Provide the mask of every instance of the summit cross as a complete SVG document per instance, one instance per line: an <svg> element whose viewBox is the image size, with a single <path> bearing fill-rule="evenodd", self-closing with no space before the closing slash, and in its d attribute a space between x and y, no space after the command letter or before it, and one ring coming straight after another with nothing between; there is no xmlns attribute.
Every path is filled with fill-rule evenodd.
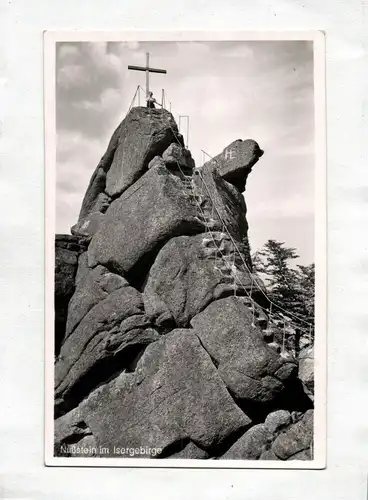
<svg viewBox="0 0 368 500"><path fill-rule="evenodd" d="M145 71L146 73L146 98L150 97L149 96L149 74L150 72L155 73L162 73L166 75L167 71L163 69L151 68L149 66L149 57L150 55L148 51L146 54L146 65L145 67L141 66L138 66L128 65L128 69L132 70Z"/></svg>

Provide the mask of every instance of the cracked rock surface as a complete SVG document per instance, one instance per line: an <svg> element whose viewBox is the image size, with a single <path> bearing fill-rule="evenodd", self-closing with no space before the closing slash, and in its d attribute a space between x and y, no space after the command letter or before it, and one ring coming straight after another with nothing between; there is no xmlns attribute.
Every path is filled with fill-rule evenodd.
<svg viewBox="0 0 368 500"><path fill-rule="evenodd" d="M297 359L281 357L267 336L268 317L264 310L263 282L253 274L248 237L247 209L243 193L250 172L263 153L257 143L251 139L235 141L201 168L196 168L190 152L186 149L173 117L169 111L137 107L132 109L114 133L106 151L92 176L83 201L79 218L70 235L56 235L55 300L55 456L68 456L130 458L138 449L140 458L182 458L190 460L311 460L313 456L313 369L309 356L305 355L300 366Z"/></svg>

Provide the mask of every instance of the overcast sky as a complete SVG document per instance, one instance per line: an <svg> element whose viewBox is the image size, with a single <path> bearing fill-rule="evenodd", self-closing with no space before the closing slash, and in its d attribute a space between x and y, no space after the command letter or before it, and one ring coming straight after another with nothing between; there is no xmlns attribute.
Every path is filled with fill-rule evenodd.
<svg viewBox="0 0 368 500"><path fill-rule="evenodd" d="M314 115L313 92L313 42L294 41L244 42L160 42L128 43L104 42L57 43L56 67L57 153L57 189L56 232L68 233L77 220L82 200L92 174L106 148L112 133L126 114L138 84L145 85L145 73L127 70L128 64L145 65L145 51L151 54L151 66L168 70L166 75L151 74L151 89L159 101L164 87L172 106L172 111L178 123L178 114L190 116L189 147L198 166L202 163L201 148L214 157L233 140L250 138L257 141L265 153L254 168L249 178L245 195L248 213L250 243L253 251L259 248L270 238L285 241L288 246L296 247L301 258L299 262L306 264L314 261Z"/></svg>

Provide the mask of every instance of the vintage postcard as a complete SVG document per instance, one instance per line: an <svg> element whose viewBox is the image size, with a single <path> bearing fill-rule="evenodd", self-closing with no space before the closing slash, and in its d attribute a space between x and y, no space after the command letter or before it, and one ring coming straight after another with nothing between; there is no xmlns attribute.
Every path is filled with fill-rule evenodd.
<svg viewBox="0 0 368 500"><path fill-rule="evenodd" d="M47 465L239 468L278 468L319 469L326 466L326 215L324 34L320 32L154 32L44 32L46 214L46 398L45 461Z"/></svg>

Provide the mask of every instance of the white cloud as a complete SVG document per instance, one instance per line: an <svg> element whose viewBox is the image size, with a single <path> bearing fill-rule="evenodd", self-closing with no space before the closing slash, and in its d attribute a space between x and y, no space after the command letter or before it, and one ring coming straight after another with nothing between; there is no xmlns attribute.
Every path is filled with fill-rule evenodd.
<svg viewBox="0 0 368 500"><path fill-rule="evenodd" d="M246 195L252 237L257 244L271 237L293 240L297 222L303 217L306 236L297 236L305 255L310 255L313 248L313 131L313 108L312 61L310 48L300 43L221 43L183 42L147 43L106 43L87 43L62 46L59 51L58 74L58 167L60 223L59 229L73 226L92 172L106 148L110 136L126 112L138 84L144 86L145 74L127 70L128 64L145 65L145 51L150 51L152 66L166 68L167 75L151 75L151 88L159 100L164 86L177 121L179 115L190 115L189 146L198 165L201 161L201 148L214 156L233 140L254 138L266 152L249 179ZM68 195L70 183L74 186Z"/></svg>
<svg viewBox="0 0 368 500"><path fill-rule="evenodd" d="M83 88L89 82L90 76L86 71L86 69L83 65L77 64L69 64L60 69L57 75L57 83L59 87L67 89L78 87Z"/></svg>
<svg viewBox="0 0 368 500"><path fill-rule="evenodd" d="M97 113L103 113L107 111L113 111L121 102L121 97L120 92L114 89L109 88L103 91L98 101L83 100L79 102L75 103L75 106L87 110L91 110Z"/></svg>
<svg viewBox="0 0 368 500"><path fill-rule="evenodd" d="M272 200L272 203L268 200L260 200L257 204L252 206L252 215L259 218L272 216L272 218L287 218L292 216L293 218L313 216L314 212L314 208L313 201L301 196L291 194L291 195L278 199Z"/></svg>

